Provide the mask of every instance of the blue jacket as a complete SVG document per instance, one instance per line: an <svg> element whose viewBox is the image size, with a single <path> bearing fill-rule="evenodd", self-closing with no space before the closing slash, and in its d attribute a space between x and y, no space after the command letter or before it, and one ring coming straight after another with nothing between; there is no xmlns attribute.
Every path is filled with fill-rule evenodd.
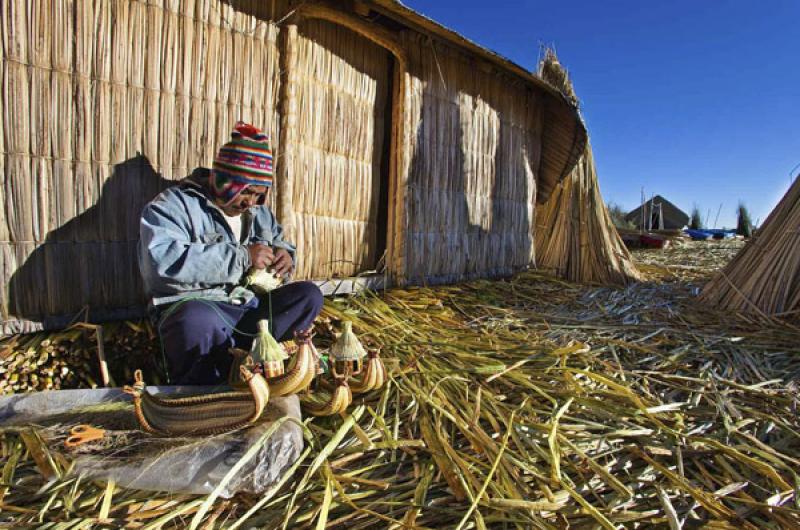
<svg viewBox="0 0 800 530"><path fill-rule="evenodd" d="M205 170L197 177L189 177L163 192L144 207L141 218L138 258L146 292L153 307L191 297L245 303L254 297L252 292L238 286L242 277L251 265L247 244L258 243L287 250L295 260L295 247L283 239L283 231L268 206L253 207L242 216L242 233L247 234L241 241L237 241L221 210L214 204L201 183L208 174Z"/></svg>

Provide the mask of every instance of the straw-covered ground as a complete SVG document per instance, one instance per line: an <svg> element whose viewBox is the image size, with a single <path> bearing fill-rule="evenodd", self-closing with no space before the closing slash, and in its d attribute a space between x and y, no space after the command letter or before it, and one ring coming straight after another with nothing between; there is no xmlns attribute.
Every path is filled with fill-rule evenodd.
<svg viewBox="0 0 800 530"><path fill-rule="evenodd" d="M703 241L694 241L684 238L676 238L671 240L666 249L660 250L639 249L634 251L634 255L638 268L647 274L649 279L656 281L669 282L683 281L704 283L717 271L725 266L745 245L745 241L732 239Z"/></svg>
<svg viewBox="0 0 800 530"><path fill-rule="evenodd" d="M508 281L477 281L456 286L402 290L337 299L326 304L326 319L350 319L363 341L381 347L392 377L387 387L355 402L348 417L308 421L309 450L278 486L261 497L240 495L230 499L130 491L64 474L66 463L57 446L38 443L33 433L3 432L0 519L7 528L96 528L574 528L793 528L799 526L800 423L797 414L800 362L800 331L790 322L750 322L697 306L693 297L712 270L723 265L738 246L737 242L678 245L665 252L642 251L635 254L650 281L623 288L581 287L528 271ZM49 467L57 472L50 481L41 475Z"/></svg>

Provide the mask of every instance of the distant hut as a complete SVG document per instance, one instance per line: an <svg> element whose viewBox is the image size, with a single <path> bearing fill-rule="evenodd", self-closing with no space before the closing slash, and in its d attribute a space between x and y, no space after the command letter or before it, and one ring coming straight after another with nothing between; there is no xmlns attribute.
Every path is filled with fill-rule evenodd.
<svg viewBox="0 0 800 530"><path fill-rule="evenodd" d="M648 200L637 208L627 214L625 220L631 223L637 228L657 230L678 230L683 228L688 224L690 217L676 206L661 196L656 194L652 199Z"/></svg>
<svg viewBox="0 0 800 530"><path fill-rule="evenodd" d="M6 287L0 300L4 333L61 325L75 318L95 320L141 316L145 301L135 259L140 208L160 191L196 169L209 166L215 152L239 118L261 125L271 135L278 170L273 208L300 250L296 277L317 280L360 277L357 282L424 283L509 274L534 263L534 210L573 168L584 151L587 135L574 104L537 76L394 1L129 0L7 0L0 3L1 154L0 268Z"/></svg>

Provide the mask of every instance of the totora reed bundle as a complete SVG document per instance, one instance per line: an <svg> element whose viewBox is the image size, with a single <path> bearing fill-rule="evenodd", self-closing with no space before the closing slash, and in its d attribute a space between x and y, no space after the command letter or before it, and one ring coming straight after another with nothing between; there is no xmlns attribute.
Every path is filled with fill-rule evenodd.
<svg viewBox="0 0 800 530"><path fill-rule="evenodd" d="M762 318L775 317L787 317L796 319L800 314L800 179L796 178L793 184L753 237L728 265L707 284L699 299L722 310L744 313Z"/></svg>
<svg viewBox="0 0 800 530"><path fill-rule="evenodd" d="M536 214L535 247L538 268L553 271L559 276L576 282L607 284L624 284L641 278L629 253L613 224L601 195L591 146L588 142L583 155L570 174L556 186L546 203L538 208ZM571 99L575 99L574 90L568 76L552 51L548 50L540 68L540 75Z"/></svg>
<svg viewBox="0 0 800 530"><path fill-rule="evenodd" d="M264 294L276 289L282 285L283 279L277 276L269 270L252 268L247 274L243 281L243 285L251 289L256 292Z"/></svg>

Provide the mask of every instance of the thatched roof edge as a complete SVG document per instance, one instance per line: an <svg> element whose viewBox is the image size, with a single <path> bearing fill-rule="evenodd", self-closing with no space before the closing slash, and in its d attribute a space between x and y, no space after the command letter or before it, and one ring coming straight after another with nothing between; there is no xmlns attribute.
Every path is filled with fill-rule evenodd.
<svg viewBox="0 0 800 530"><path fill-rule="evenodd" d="M370 0L370 3L383 8L390 13L401 17L406 21L418 27L414 28L441 38L480 56L507 71L519 77L550 94L558 98L576 110L577 117L577 107L568 100L559 90L543 80L537 75L498 53L479 44L434 20L406 6L397 0Z"/></svg>
<svg viewBox="0 0 800 530"><path fill-rule="evenodd" d="M537 199L540 203L546 200L554 186L569 174L577 164L586 146L588 134L577 104L556 87L547 82L535 73L530 71L499 54L474 42L457 32L406 6L398 0L365 0L369 5L385 15L400 21L417 31L440 39L478 56L504 71L514 76L548 96L548 114L552 119L570 121L569 131L553 132L559 136L558 141L546 141L543 146L541 171L543 180ZM562 137L564 132L570 136L569 141Z"/></svg>

